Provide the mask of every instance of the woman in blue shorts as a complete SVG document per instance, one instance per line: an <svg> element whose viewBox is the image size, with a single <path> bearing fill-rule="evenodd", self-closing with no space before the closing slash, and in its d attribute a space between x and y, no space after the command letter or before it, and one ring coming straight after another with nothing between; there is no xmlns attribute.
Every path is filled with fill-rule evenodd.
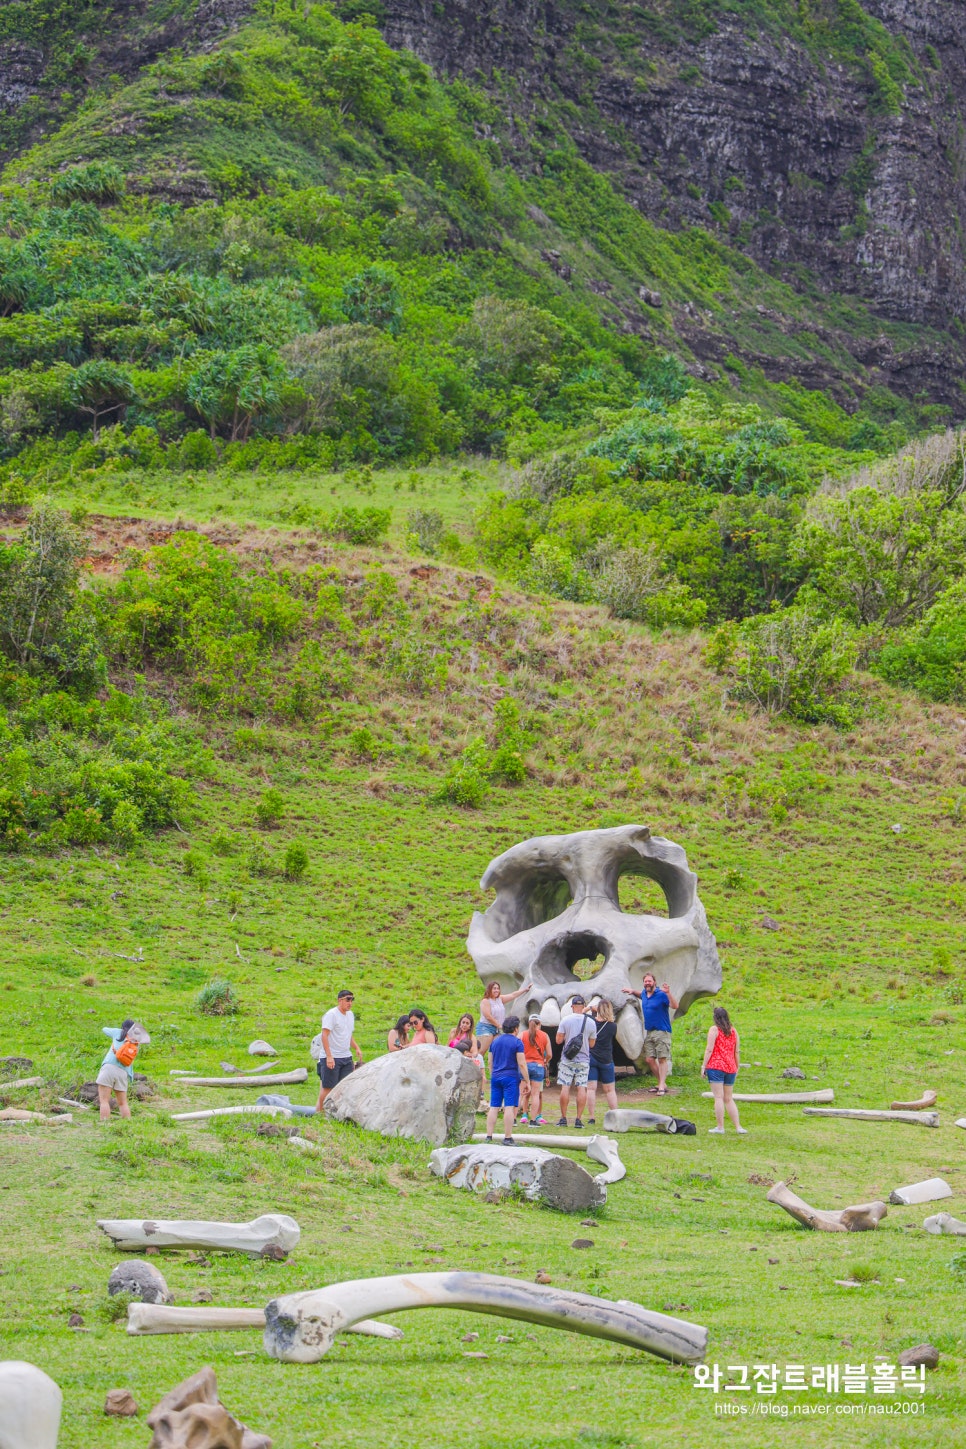
<svg viewBox="0 0 966 1449"><path fill-rule="evenodd" d="M498 1111L502 1107L504 1115L504 1145L513 1145L512 1129L516 1112L519 1105L521 1080L527 1080L527 1070L522 1044L516 1034L520 1024L518 1017L510 1016L505 1019L500 1036L488 1038L488 1047L491 1064L491 1092L486 1124L486 1141L492 1142Z"/></svg>
<svg viewBox="0 0 966 1449"><path fill-rule="evenodd" d="M490 1041L500 1035L506 1018L507 1005L515 1000L530 989L531 983L527 980L515 993L503 994L499 981L493 981L486 987L480 1010L480 1018L476 1025L476 1034L479 1039L482 1051L486 1053Z"/></svg>

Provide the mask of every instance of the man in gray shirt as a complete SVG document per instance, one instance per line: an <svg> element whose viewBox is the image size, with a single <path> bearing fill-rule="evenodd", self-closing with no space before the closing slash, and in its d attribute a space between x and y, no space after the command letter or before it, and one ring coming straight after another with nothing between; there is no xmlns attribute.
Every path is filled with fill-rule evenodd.
<svg viewBox="0 0 966 1449"><path fill-rule="evenodd" d="M560 1090L559 1102L560 1114L558 1126L567 1127L567 1114L571 1085L576 1088L576 1117L573 1126L578 1129L583 1128L582 1116L586 1102L591 1048L596 1040L596 1023L593 1018L586 1015L586 1002L580 994L572 998L572 1012L561 1019L555 1041L563 1047L557 1070L557 1080ZM568 1057L568 1049L572 1043L577 1045L576 1053Z"/></svg>

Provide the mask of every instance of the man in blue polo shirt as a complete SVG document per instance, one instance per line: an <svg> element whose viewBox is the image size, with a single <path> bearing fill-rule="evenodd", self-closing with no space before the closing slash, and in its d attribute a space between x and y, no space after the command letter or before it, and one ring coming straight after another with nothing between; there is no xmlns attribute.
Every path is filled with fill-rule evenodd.
<svg viewBox="0 0 966 1449"><path fill-rule="evenodd" d="M658 991L654 975L648 972L643 979L643 988L640 994L645 1030L644 1053L647 1066L659 1082L655 1091L657 1095L667 1095L666 1079L671 1062L671 1027L670 1010L676 1010L679 1002L671 993L667 983L663 983ZM639 995L633 988L623 988L624 993L633 996Z"/></svg>

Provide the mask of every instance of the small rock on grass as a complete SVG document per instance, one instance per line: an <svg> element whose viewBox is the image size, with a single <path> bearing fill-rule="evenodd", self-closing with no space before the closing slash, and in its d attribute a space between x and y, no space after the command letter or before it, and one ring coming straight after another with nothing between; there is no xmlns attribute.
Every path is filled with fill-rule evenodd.
<svg viewBox="0 0 966 1449"><path fill-rule="evenodd" d="M797 1067L787 1067L779 1074L783 1078L798 1080L806 1080L806 1075L803 1070Z"/></svg>
<svg viewBox="0 0 966 1449"><path fill-rule="evenodd" d="M581 1225L589 1227L596 1228L600 1226L599 1222L593 1219L589 1218L581 1220Z"/></svg>
<svg viewBox="0 0 966 1449"><path fill-rule="evenodd" d="M207 1288L200 1288L193 1293L192 1297L192 1301L199 1304L210 1303L213 1301L213 1295L211 1290Z"/></svg>
<svg viewBox="0 0 966 1449"><path fill-rule="evenodd" d="M572 1249L588 1249L594 1247L594 1241L588 1238L576 1238L571 1245Z"/></svg>
<svg viewBox="0 0 966 1449"><path fill-rule="evenodd" d="M479 1337L479 1334L474 1332L469 1332L463 1335L461 1342L470 1343L478 1341Z"/></svg>
<svg viewBox="0 0 966 1449"><path fill-rule="evenodd" d="M108 1390L103 1411L105 1415L117 1417L135 1417L139 1412L139 1407L128 1389L124 1388Z"/></svg>
<svg viewBox="0 0 966 1449"><path fill-rule="evenodd" d="M486 1360L490 1357L487 1353L481 1351L464 1352L463 1357L467 1359Z"/></svg>
<svg viewBox="0 0 966 1449"><path fill-rule="evenodd" d="M108 1282L108 1292L112 1297L122 1292L149 1304L168 1304L174 1301L163 1274L153 1265L137 1259L129 1259L119 1264L112 1270Z"/></svg>
<svg viewBox="0 0 966 1449"><path fill-rule="evenodd" d="M552 1282L550 1274L546 1270L542 1269L537 1272L534 1280L537 1284L548 1285Z"/></svg>
<svg viewBox="0 0 966 1449"><path fill-rule="evenodd" d="M931 1344L925 1343L903 1350L898 1356L897 1362L901 1366L923 1366L928 1369L935 1369L938 1365L940 1355L938 1350Z"/></svg>
<svg viewBox="0 0 966 1449"><path fill-rule="evenodd" d="M82 1316L76 1312L70 1314L68 1321L68 1327L72 1329L84 1328L84 1321Z"/></svg>

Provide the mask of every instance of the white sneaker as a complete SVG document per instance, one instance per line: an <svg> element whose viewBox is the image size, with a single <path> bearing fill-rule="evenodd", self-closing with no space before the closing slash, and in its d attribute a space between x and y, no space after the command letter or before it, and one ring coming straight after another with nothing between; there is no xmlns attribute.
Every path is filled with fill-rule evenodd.
<svg viewBox="0 0 966 1449"><path fill-rule="evenodd" d="M709 1129L709 1133L714 1134L720 1135L724 1135L724 1127L714 1127Z"/></svg>
<svg viewBox="0 0 966 1449"><path fill-rule="evenodd" d="M748 1129L739 1126L735 1129L737 1134L742 1135L748 1135Z"/></svg>

